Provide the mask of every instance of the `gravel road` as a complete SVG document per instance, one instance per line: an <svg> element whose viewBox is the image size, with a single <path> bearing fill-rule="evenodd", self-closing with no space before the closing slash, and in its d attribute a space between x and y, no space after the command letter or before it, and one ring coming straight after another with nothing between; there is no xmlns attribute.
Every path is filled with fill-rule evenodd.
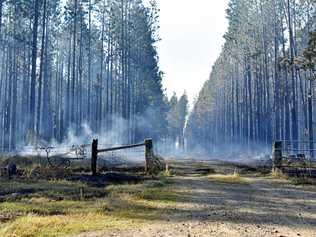
<svg viewBox="0 0 316 237"><path fill-rule="evenodd" d="M105 236L130 237L201 237L242 237L295 237L299 236L310 237L316 237L316 192L314 187L309 187L295 186L286 181L278 180L267 177L256 175L247 175L248 184L225 184L212 180L205 176L188 175L172 177L175 192L181 197L180 201L175 203L173 211L151 221L138 228L132 228L125 231L120 231L112 230L106 233L99 232L80 235L80 237L101 237Z"/></svg>

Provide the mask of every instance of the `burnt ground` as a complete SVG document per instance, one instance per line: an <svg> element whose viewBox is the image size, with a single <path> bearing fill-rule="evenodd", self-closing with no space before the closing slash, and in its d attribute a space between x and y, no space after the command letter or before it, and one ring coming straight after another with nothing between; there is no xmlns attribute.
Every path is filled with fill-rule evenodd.
<svg viewBox="0 0 316 237"><path fill-rule="evenodd" d="M80 213L87 210L98 213L104 209L102 205L108 205L102 218L115 218L113 223L97 230L92 227L77 236L83 237L102 236L135 237L199 236L230 237L292 237L299 236L316 237L316 191L315 180L289 179L285 177L272 177L269 168L222 161L198 161L190 159L169 160L169 173L157 178L158 182L163 181L163 185L153 188L151 183L142 185L143 181L153 177L144 177L142 167L129 167L125 166L104 168L99 176L92 177L85 170L78 167L71 172L44 170L34 170L30 174L8 180L0 177L0 212L0 222L12 228L19 227L19 217L31 217L39 215L45 218L64 217L73 218L71 212ZM131 221L133 225L121 227L117 224L122 218ZM63 200L79 200L78 204L69 208ZM107 197L109 190L105 190L108 185L118 185L118 189L112 187L112 197ZM37 206L38 198L44 198L41 206ZM37 233L44 233L42 229L46 225L40 225ZM97 200L101 207L95 207L92 200ZM80 190L84 189L84 196L82 200ZM68 229L55 229L63 233ZM52 172L58 177L52 179ZM138 183L142 186L130 185ZM95 222L103 221L96 218ZM49 231L53 226L44 231ZM61 234L55 236L65 236Z"/></svg>
<svg viewBox="0 0 316 237"><path fill-rule="evenodd" d="M113 172L109 172L102 174L100 174L94 177L89 174L73 174L67 177L66 180L72 181L79 182L79 181L85 183L90 186L99 187L105 187L112 184L135 184L141 182L145 180L145 177L138 175L126 173L115 172L111 171Z"/></svg>
<svg viewBox="0 0 316 237"><path fill-rule="evenodd" d="M293 181L279 177L275 178L265 172L259 172L256 168L243 165L218 161L206 162L198 162L190 160L179 162L171 163L171 171L174 175L170 178L171 182L171 188L177 196L177 200L161 215L146 223L142 226L125 230L116 230L86 233L79 235L88 237L97 236L148 237L187 236L242 237L295 237L299 236L316 237L316 190L315 185L294 185ZM226 182L221 176L211 176L215 173L220 174L229 174L233 172L239 172L242 179L238 178ZM152 201L159 203L169 200L160 197L152 197ZM160 206L156 208L164 208Z"/></svg>

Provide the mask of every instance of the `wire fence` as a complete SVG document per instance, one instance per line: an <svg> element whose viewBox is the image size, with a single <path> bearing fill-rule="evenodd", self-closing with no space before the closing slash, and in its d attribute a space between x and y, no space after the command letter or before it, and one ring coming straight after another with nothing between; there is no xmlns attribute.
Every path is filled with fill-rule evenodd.
<svg viewBox="0 0 316 237"><path fill-rule="evenodd" d="M282 141L282 153L285 158L303 158L303 157L313 161L316 161L316 141Z"/></svg>
<svg viewBox="0 0 316 237"><path fill-rule="evenodd" d="M78 161L83 161L91 159L91 144L87 144L65 145L61 145L39 146L29 146L19 147L8 153L8 147L0 147L0 154L7 156L15 156L17 155L22 156L37 157L48 162L50 166L55 167L70 167L71 162ZM105 152L99 154L100 164L109 164L113 165L128 164L142 164L145 159L145 147L132 147L127 149L117 150ZM116 145L110 144L99 144L100 147L110 148Z"/></svg>
<svg viewBox="0 0 316 237"><path fill-rule="evenodd" d="M275 167L280 168L285 172L290 175L301 176L305 176L316 177L316 161L315 157L316 149L316 141L282 141L280 142L276 142L274 146L274 157ZM280 150L280 153L277 151Z"/></svg>
<svg viewBox="0 0 316 237"><path fill-rule="evenodd" d="M99 163L101 164L120 165L133 165L131 164L137 165L141 165L144 163L145 159L145 148L143 147L136 147L132 148L129 148L120 150L110 151L98 154ZM105 147L112 147L111 145L107 145L107 146L101 144L100 146Z"/></svg>

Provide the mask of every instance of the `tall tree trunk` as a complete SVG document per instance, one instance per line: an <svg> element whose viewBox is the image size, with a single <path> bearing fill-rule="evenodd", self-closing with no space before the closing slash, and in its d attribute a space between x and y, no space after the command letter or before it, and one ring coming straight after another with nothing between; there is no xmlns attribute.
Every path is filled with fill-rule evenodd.
<svg viewBox="0 0 316 237"><path fill-rule="evenodd" d="M13 151L16 149L17 135L16 137L17 118L17 83L18 79L17 62L17 56L18 54L15 48L14 52L13 73L12 80L13 78L12 87L12 97L11 124L11 135L10 140L11 138L10 146L10 150Z"/></svg>
<svg viewBox="0 0 316 237"><path fill-rule="evenodd" d="M17 91L18 71L18 67L17 65L18 61L17 59L19 54L17 50L16 42L14 39L13 52L13 57L12 76L11 80L13 80L12 83L12 98L11 119L10 124L11 122L11 129L10 127L11 133L10 140L10 150L12 151L16 149L16 145L17 139L16 135L17 119ZM16 35L16 29L17 23L15 18L14 17L13 30L13 34L15 38ZM14 8L14 15L18 14L17 13L17 6L15 3Z"/></svg>
<svg viewBox="0 0 316 237"><path fill-rule="evenodd" d="M36 129L36 134L38 138L40 136L41 128L41 115L42 95L43 85L42 87L43 81L43 70L45 50L46 22L46 10L47 0L44 0L43 5L44 10L43 15L42 26L42 30L41 49L40 64L40 68L38 82L38 90L37 109Z"/></svg>
<svg viewBox="0 0 316 237"><path fill-rule="evenodd" d="M276 5L276 1L274 0L274 51L274 81L275 85L274 90L274 100L275 120L275 139L277 140L281 140L281 127L280 116L281 118L280 109L280 89L279 68L278 62L279 52L279 42L278 38L279 34L278 32L277 25Z"/></svg>
<svg viewBox="0 0 316 237"><path fill-rule="evenodd" d="M66 112L65 125L68 130L70 126L71 110L71 99L70 95L71 79L71 40L70 38L72 37L69 37L69 49L68 54L67 77L66 94Z"/></svg>
<svg viewBox="0 0 316 237"><path fill-rule="evenodd" d="M312 92L313 87L313 83L311 79L310 82L309 89L310 87L308 98L308 107L309 131L310 149L311 150L310 154L313 159L314 157L314 143L313 120L313 100L312 95L313 97L313 90Z"/></svg>
<svg viewBox="0 0 316 237"><path fill-rule="evenodd" d="M105 0L103 4L102 20L101 39L100 61L100 78L98 86L99 86L98 99L97 107L98 105L97 112L97 127L98 131L101 131L102 121L102 108L103 86L104 72L103 74L104 68L104 47L105 29L105 9L106 11L105 4Z"/></svg>
<svg viewBox="0 0 316 237"><path fill-rule="evenodd" d="M52 86L52 72L51 68L52 62L49 45L50 47L49 38L49 29L50 31L49 22L47 18L46 27L46 36L44 49L45 53L44 57L43 78L46 78L43 82L43 95L41 123L41 127L43 128L42 135L45 140L48 141L52 138L53 133L53 129L52 125L53 123L53 119L50 115L53 113L52 110L51 98L52 94L51 90Z"/></svg>
<svg viewBox="0 0 316 237"><path fill-rule="evenodd" d="M36 72L37 52L37 41L38 29L39 9L39 0L33 0L35 1L34 6L34 13L33 32L32 53L32 68L31 75L30 96L30 107L29 112L30 110L29 121L29 126L30 132L31 137L33 137L35 132L34 128L35 124L35 100L36 80Z"/></svg>
<svg viewBox="0 0 316 237"><path fill-rule="evenodd" d="M3 1L5 0L0 0L0 43L2 40L2 22L3 8Z"/></svg>
<svg viewBox="0 0 316 237"><path fill-rule="evenodd" d="M4 142L5 140L5 147L6 151L10 151L10 131L11 119L12 91L13 74L12 61L13 56L12 55L12 48L10 48L9 51L9 55L8 59L9 67L7 68L7 72L8 72L6 76L7 82L7 87L6 89L8 90L6 102L5 122L4 131L5 131L4 135L5 137Z"/></svg>
<svg viewBox="0 0 316 237"><path fill-rule="evenodd" d="M78 91L79 89L79 96L78 94L79 100L77 107L78 105L78 110L77 112L79 116L78 115L77 125L77 129L78 131L81 125L82 125L83 119L83 26L84 22L83 17L81 14L80 21L80 39L79 58L79 86Z"/></svg>
<svg viewBox="0 0 316 237"><path fill-rule="evenodd" d="M288 70L286 66L283 66L284 78L285 83L284 98L284 140L290 141L289 140L291 139L290 128L290 93L288 75ZM283 29L282 32L282 49L283 57L286 58L287 56L285 43L286 43L284 32ZM282 29L284 27L282 23Z"/></svg>
<svg viewBox="0 0 316 237"><path fill-rule="evenodd" d="M91 40L92 36L91 34L92 20L91 15L92 7L91 0L89 0L89 12L88 21L89 27L88 32L89 36L88 41L88 96L87 94L88 100L87 113L86 118L89 123L91 122L91 84L91 79L92 81L91 74L91 62L92 58L91 53Z"/></svg>
<svg viewBox="0 0 316 237"><path fill-rule="evenodd" d="M287 8L288 14L289 35L290 41L290 60L291 64L290 68L291 72L291 80L292 100L292 106L291 110L292 122L292 139L295 141L299 140L298 139L298 128L297 115L297 111L298 105L297 107L296 88L296 81L295 66L294 62L295 52L294 46L295 48L294 41L293 28L292 19L292 15L290 5L290 0L287 0L288 4Z"/></svg>
<svg viewBox="0 0 316 237"><path fill-rule="evenodd" d="M73 30L73 45L72 58L73 62L72 67L72 73L71 92L71 119L70 117L71 123L71 125L72 127L75 123L75 91L76 73L76 49L77 43L76 45L77 37L77 16L78 0L74 0L74 11Z"/></svg>

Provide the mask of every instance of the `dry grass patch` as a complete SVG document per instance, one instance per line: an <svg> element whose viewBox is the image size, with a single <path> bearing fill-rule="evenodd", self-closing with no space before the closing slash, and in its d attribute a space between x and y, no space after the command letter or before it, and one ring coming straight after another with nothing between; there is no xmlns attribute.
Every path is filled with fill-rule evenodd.
<svg viewBox="0 0 316 237"><path fill-rule="evenodd" d="M119 219L104 214L94 213L87 214L65 215L43 216L30 215L18 218L13 222L4 226L4 228L0 229L0 236L6 237L17 236L21 237L42 236L52 237L72 235L83 233L83 232L104 230L111 229L126 229L136 224L136 222L130 220L124 219L117 220Z"/></svg>
<svg viewBox="0 0 316 237"><path fill-rule="evenodd" d="M271 177L277 179L288 179L288 176L282 172L283 171L277 169L273 169L271 173Z"/></svg>
<svg viewBox="0 0 316 237"><path fill-rule="evenodd" d="M171 189L173 188L168 185L170 183L165 180L147 181L141 184L131 185L112 185L107 188L108 195L113 199L129 198L130 199L140 201L152 201L158 204L165 203L174 202L178 201L179 195Z"/></svg>
<svg viewBox="0 0 316 237"><path fill-rule="evenodd" d="M208 177L211 181L216 182L228 184L248 184L251 182L246 178L242 177L237 173L233 173L235 174L226 174L228 175L222 174L216 174L208 176Z"/></svg>
<svg viewBox="0 0 316 237"><path fill-rule="evenodd" d="M0 178L0 201L15 202L27 198L29 199L34 198L45 198L53 200L77 200L81 198L81 190L83 190L83 194L85 198L103 197L107 194L104 188L92 187L84 183L75 181L74 182L65 180L42 180L24 179L8 180Z"/></svg>
<svg viewBox="0 0 316 237"><path fill-rule="evenodd" d="M106 231L116 229L122 230L135 226L141 226L142 224L162 218L170 209L177 197L171 189L167 180L158 180L154 181L147 181L141 184L131 185L117 185L109 186L104 192L108 193L107 197L82 200L67 198L60 200L54 198L61 190L52 187L53 198L48 195L44 195L41 188L27 197L0 203L0 213L5 215L5 220L1 222L0 217L0 236L6 237L11 236L27 237L32 236L65 236L78 234L91 231ZM63 190L65 186L72 185L67 181L50 181L50 185L61 185Z"/></svg>

